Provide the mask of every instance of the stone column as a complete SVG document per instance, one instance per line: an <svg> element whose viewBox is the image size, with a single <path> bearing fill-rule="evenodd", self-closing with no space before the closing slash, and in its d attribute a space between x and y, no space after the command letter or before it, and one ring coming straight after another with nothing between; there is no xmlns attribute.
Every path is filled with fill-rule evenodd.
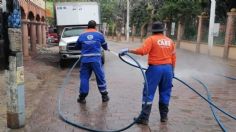
<svg viewBox="0 0 236 132"><path fill-rule="evenodd" d="M31 47L32 53L33 55L37 54L36 43L36 22L35 21L31 21L30 24L30 35Z"/></svg>
<svg viewBox="0 0 236 132"><path fill-rule="evenodd" d="M141 30L139 31L141 31L140 38L140 42L143 42L143 39L145 27L147 23L145 23L141 26Z"/></svg>
<svg viewBox="0 0 236 132"><path fill-rule="evenodd" d="M38 22L36 28L37 32L36 30L37 34L37 38L38 42L37 40L39 46L42 47L42 39L43 41L42 36L43 36L42 33L42 29L41 24L43 23Z"/></svg>
<svg viewBox="0 0 236 132"><path fill-rule="evenodd" d="M29 48L28 33L28 25L26 25L30 22L29 21L25 19L23 20L22 21L22 35L23 49L24 60L30 60L31 58L29 55Z"/></svg>
<svg viewBox="0 0 236 132"><path fill-rule="evenodd" d="M229 52L229 47L232 43L233 45L233 41L235 37L235 34L236 30L235 32L236 20L236 12L228 12L227 15L228 15L227 22L226 31L225 40L224 49L224 53L223 58L226 58L227 60Z"/></svg>
<svg viewBox="0 0 236 132"><path fill-rule="evenodd" d="M7 127L10 128L17 129L23 127L25 124L25 105L24 84L24 68L23 64L22 43L22 34L21 29L15 28L8 28L8 32L10 43L10 50L15 53L9 56L9 69L5 71L6 78L6 82L7 104Z"/></svg>
<svg viewBox="0 0 236 132"><path fill-rule="evenodd" d="M42 46L45 47L46 47L46 23L42 23L41 25L42 33Z"/></svg>
<svg viewBox="0 0 236 132"><path fill-rule="evenodd" d="M200 53L200 42L202 41L203 31L204 25L203 27L203 22L208 19L208 16L204 16L200 15L201 16L198 16L199 21L198 24L198 28L197 39L196 52L199 53Z"/></svg>

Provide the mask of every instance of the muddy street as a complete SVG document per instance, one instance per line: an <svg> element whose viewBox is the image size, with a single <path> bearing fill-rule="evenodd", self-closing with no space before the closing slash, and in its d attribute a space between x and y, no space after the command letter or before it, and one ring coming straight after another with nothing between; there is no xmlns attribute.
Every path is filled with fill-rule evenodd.
<svg viewBox="0 0 236 132"><path fill-rule="evenodd" d="M132 122L134 117L138 116L141 109L141 96L144 82L140 71L122 62L117 56L110 52L106 52L106 59L104 67L105 71L110 99L109 103L102 103L101 96L97 88L96 80L94 76L91 77L90 86L90 91L88 96L86 105L81 105L77 103L79 80L79 67L74 69L61 99L61 109L63 113L68 119L94 129L107 130L116 130L126 126ZM24 63L25 67L25 82L26 116L26 126L18 130L11 130L6 127L6 97L4 81L4 74L1 72L0 105L0 131L21 132L82 132L82 130L69 125L60 120L58 116L57 105L59 89L62 85L69 68L60 69L59 65L58 46L49 46L51 47L39 51L39 55L31 60ZM219 58L211 57L204 55L196 55L191 52L183 50L177 50L177 66L175 70L175 75L188 83L204 95L206 94L202 86L191 78L196 77L205 83L209 87L213 100L218 106L235 115L236 113L236 88L236 81L230 80L216 74L221 74L235 77L236 73L235 61L223 61ZM221 131L220 127L216 123L212 115L208 104L190 90L180 83L175 80L173 84L172 95L170 107L169 120L166 125L160 123L160 119L158 107L158 93L156 95L152 111L150 118L149 127L140 125L135 125L125 131L130 132L139 132L160 131L167 132L200 131L204 132L209 131ZM111 50L117 53L121 49L126 47L131 48L139 46L138 42L130 43L109 41L109 46ZM232 132L236 131L236 122L219 112L217 112L228 131ZM141 57L135 56L142 65L146 66L146 57Z"/></svg>

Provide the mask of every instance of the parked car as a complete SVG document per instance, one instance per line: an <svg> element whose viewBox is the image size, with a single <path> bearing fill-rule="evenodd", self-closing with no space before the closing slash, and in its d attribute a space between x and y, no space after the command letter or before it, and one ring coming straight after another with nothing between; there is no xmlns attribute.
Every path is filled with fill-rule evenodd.
<svg viewBox="0 0 236 132"><path fill-rule="evenodd" d="M57 29L55 28L49 28L49 30L47 34L47 42L50 43L59 43L60 39L60 37L57 32Z"/></svg>

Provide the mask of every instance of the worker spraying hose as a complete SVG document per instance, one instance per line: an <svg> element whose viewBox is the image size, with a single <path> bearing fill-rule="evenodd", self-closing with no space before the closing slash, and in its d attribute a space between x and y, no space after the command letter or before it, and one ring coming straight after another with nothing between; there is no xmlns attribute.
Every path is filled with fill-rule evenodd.
<svg viewBox="0 0 236 132"><path fill-rule="evenodd" d="M96 21L92 20L88 22L88 28L85 32L81 34L77 41L77 48L81 50L81 54L82 58L81 57L80 74L80 80L81 78L80 87L80 94L78 99L77 100L78 103L85 104L86 102L86 98L89 92L89 79L92 73L92 71L94 72L96 77L98 88L102 96L102 101L104 102L108 102L109 98L106 85L105 74L103 70L102 64L101 53L101 48L105 49L103 50L108 50L107 42L105 40L104 36L100 33L96 31Z"/></svg>
<svg viewBox="0 0 236 132"><path fill-rule="evenodd" d="M139 117L134 120L135 121L127 125L127 126L123 128L116 130L107 130L109 131L104 130L100 130L89 128L78 122L76 122L70 119L64 115L62 110L61 109L61 99L64 92L65 87L68 83L70 75L75 66L78 62L80 60L77 60L77 61L73 66L68 73L60 90L60 93L58 99L58 111L60 119L61 119L65 122L73 126L86 130L96 132L116 132L123 131L129 128L135 124L136 123L144 123L140 121L143 121L147 123L148 123L148 117L147 120L143 120L145 116L146 113L144 113L147 108L150 108L149 111L150 109L149 115L151 111L151 109L148 101L149 98L144 98L143 107L139 116ZM141 65L132 57L128 54L126 53L131 52L133 51L131 50L126 49L119 53L119 55L120 59L124 61L126 63L132 66L139 68L144 78L145 84L145 88L147 88L143 90L143 93L146 93L146 95L149 95L150 90L148 81L145 74L144 73L145 69L147 74L148 71L150 71L145 68L141 67ZM187 83L176 77L174 77L175 79L181 83L186 86L193 91L202 98L206 101L212 106L231 118L235 120L236 120L236 117L226 112L220 108L218 107L212 102L204 97L198 92L193 88L187 84ZM169 64L162 64L165 65L169 65L172 67L170 68L169 68L171 75L171 80L172 82L173 74L173 67L175 63L175 53L176 52L171 52L171 59L173 62ZM136 64L134 65L129 62L128 62L121 57L124 55L125 55L135 62ZM166 117L166 118L163 119L167 119L168 107L167 108L167 112L165 113ZM117 55L115 52L111 51L112 54L113 52L116 56ZM168 120L164 120L165 123ZM173 47L173 51L174 51L174 45ZM154 25L153 28L155 27Z"/></svg>
<svg viewBox="0 0 236 132"><path fill-rule="evenodd" d="M99 130L90 128L83 125L70 119L64 115L64 113L61 108L61 100L64 93L65 87L69 82L71 74L73 70L79 61L78 59L68 72L60 89L60 92L58 98L58 111L60 119L65 122L73 126L86 130L94 132L118 132L126 130L133 126L136 122L138 120L136 120L130 124L127 124L127 126L123 128L116 130L106 131L108 130ZM184 81L176 77L173 77L182 84L184 85L195 93L209 104L221 112L225 115L233 119L234 120L236 120L236 117L233 115L227 112L221 108L216 105L215 103L210 100L206 98L193 88ZM135 64L133 64L130 62L126 60L121 56L123 54L119 54L119 58L126 63L132 66L137 68L141 71L144 78L144 81L147 82L145 75L145 74L142 72L147 70L146 68L142 67L141 66L138 61L137 61L131 56L125 52L124 51L124 55L125 55L135 62ZM110 52L117 56L117 55L118 54L113 51ZM146 91L148 94L147 88ZM147 84L146 82L145 85ZM147 85L146 87L148 87ZM147 104L146 102L145 104Z"/></svg>
<svg viewBox="0 0 236 132"><path fill-rule="evenodd" d="M194 88L192 87L184 81L180 79L177 77L172 77L176 80L191 90L200 97L207 102L210 106L215 119L220 127L221 127L222 131L227 131L227 130L219 119L219 118L215 112L214 108L218 110L225 115L232 119L236 121L236 116L230 113L225 111L224 109L219 107L213 102L212 102L210 94L206 85L199 80L198 79L194 79L201 84L205 89L207 93L208 99L206 98ZM136 64L132 64L132 63L124 59L121 55L121 54L119 55L120 59L129 65L140 69L140 68L145 71L147 70L147 68L141 67L139 63L140 62L138 62L131 56L126 52L123 54L125 55L132 59ZM228 78L227 76L226 78Z"/></svg>
<svg viewBox="0 0 236 132"><path fill-rule="evenodd" d="M169 110L168 108L170 100L172 86L172 81L174 74L174 69L176 61L175 45L173 41L169 38L163 35L164 27L162 23L160 22L155 22L152 26L152 33L154 34L147 38L142 46L142 47L135 49L131 50L127 49L123 49L120 53L121 56L124 55L129 52L132 53L139 55L147 55L148 53L148 62L149 66L145 74L147 78L148 88L145 84L143 92L143 97L142 110L140 116L136 119L136 123L147 125L149 120L150 112L151 114L152 105L157 87L159 87L159 105L160 117L161 117L160 121L163 122L167 122L168 118L167 115ZM144 103L147 102L147 104Z"/></svg>

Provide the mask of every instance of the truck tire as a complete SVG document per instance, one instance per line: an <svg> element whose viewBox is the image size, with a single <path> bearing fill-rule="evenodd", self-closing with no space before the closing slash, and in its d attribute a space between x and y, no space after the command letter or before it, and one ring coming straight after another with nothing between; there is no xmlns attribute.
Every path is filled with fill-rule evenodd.
<svg viewBox="0 0 236 132"><path fill-rule="evenodd" d="M59 63L61 68L65 68L67 65L67 61L63 59L60 59Z"/></svg>
<svg viewBox="0 0 236 132"><path fill-rule="evenodd" d="M105 63L105 54L103 50L102 55L102 56L101 60L102 58L101 62L102 60L102 65L106 64Z"/></svg>
<svg viewBox="0 0 236 132"><path fill-rule="evenodd" d="M105 63L105 56L102 56L102 65L106 64Z"/></svg>

